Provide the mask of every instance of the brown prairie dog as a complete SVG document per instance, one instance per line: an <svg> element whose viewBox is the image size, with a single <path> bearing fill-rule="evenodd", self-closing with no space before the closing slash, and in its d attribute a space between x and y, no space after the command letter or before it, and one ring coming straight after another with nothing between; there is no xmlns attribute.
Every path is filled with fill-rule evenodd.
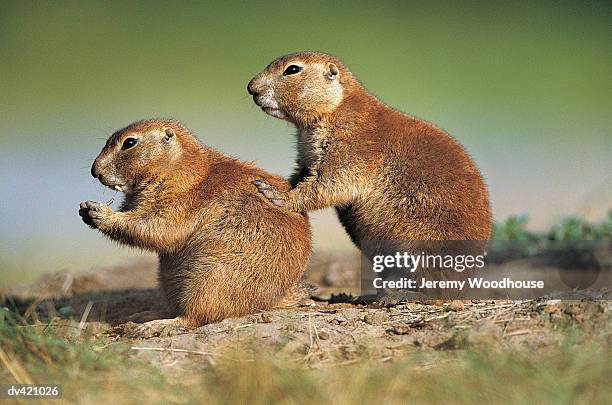
<svg viewBox="0 0 612 405"><path fill-rule="evenodd" d="M250 164L239 161L200 144L196 138L178 122L170 120L145 120L136 122L114 133L108 140L91 168L92 175L105 185L125 193L125 200L117 213L105 204L89 201L81 204L79 213L84 222L117 242L157 252L159 257L159 281L171 308L178 315L177 322L183 325L194 326L277 306L285 299L290 299L307 263L310 251L310 232L307 217L302 213L287 212L272 205L252 187L252 180L262 177L282 191L290 189L287 182Z"/></svg>
<svg viewBox="0 0 612 405"><path fill-rule="evenodd" d="M432 124L400 112L387 106L367 92L347 68L337 58L321 53L306 52L279 57L249 82L248 90L257 105L270 115L293 123L297 127L298 149L297 169L290 180L293 188L288 192L278 189L264 180L255 182L261 192L275 204L297 212L335 207L342 223L357 246L366 240L489 240L491 228L491 214L486 186L478 169L468 154L454 138Z"/></svg>

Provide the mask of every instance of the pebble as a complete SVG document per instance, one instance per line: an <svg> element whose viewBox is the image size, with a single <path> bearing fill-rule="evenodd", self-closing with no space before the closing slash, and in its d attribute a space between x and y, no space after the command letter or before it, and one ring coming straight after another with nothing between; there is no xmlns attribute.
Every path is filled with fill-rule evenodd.
<svg viewBox="0 0 612 405"><path fill-rule="evenodd" d="M404 335L409 334L413 331L412 330L409 325L397 324L399 325L395 325L387 331L393 334L400 335Z"/></svg>
<svg viewBox="0 0 612 405"><path fill-rule="evenodd" d="M454 300L448 305L448 309L452 311L459 311L464 309L464 303L460 300Z"/></svg>
<svg viewBox="0 0 612 405"><path fill-rule="evenodd" d="M318 334L319 339L324 340L326 340L330 338L330 336L328 332L324 331L319 331Z"/></svg>
<svg viewBox="0 0 612 405"><path fill-rule="evenodd" d="M73 308L70 306L65 306L58 309L58 311L59 315L63 316L67 316L73 314Z"/></svg>
<svg viewBox="0 0 612 405"><path fill-rule="evenodd" d="M364 322L371 325L378 325L389 320L389 314L385 312L379 311L375 311L377 312L372 312L365 315L363 319Z"/></svg>

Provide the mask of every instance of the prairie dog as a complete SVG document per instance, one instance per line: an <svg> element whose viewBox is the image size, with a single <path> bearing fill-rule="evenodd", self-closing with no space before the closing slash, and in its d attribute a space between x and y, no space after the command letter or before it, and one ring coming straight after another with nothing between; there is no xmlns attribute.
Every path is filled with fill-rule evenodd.
<svg viewBox="0 0 612 405"><path fill-rule="evenodd" d="M259 190L274 204L296 212L308 211L335 206L340 220L355 244L360 248L364 240L489 240L491 228L491 214L486 186L476 165L460 144L444 131L430 123L390 108L368 92L338 59L323 53L306 52L287 55L275 60L249 82L247 89L258 106L269 115L291 122L297 127L298 149L297 168L290 180L292 187L290 191L279 190L264 179L255 182Z"/></svg>
<svg viewBox="0 0 612 405"><path fill-rule="evenodd" d="M263 178L281 190L289 190L287 182L248 163L244 163L203 145L177 121L153 119L136 122L112 134L91 167L91 174L103 184L126 194L118 212L103 203L89 201L81 203L79 213L85 223L118 242L156 252L159 257L159 282L169 304L181 325L195 326L274 307L290 299L307 263L310 251L310 230L306 214L286 211L272 205L250 184L254 179Z"/></svg>

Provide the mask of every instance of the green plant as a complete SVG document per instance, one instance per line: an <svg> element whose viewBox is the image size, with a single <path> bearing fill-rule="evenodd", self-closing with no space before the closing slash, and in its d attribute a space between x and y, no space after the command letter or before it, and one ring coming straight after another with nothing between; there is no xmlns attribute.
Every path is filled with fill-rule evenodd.
<svg viewBox="0 0 612 405"><path fill-rule="evenodd" d="M538 236L527 229L529 218L527 214L512 215L504 221L498 224L494 224L493 228L492 239L497 240L505 240L528 241L537 240Z"/></svg>

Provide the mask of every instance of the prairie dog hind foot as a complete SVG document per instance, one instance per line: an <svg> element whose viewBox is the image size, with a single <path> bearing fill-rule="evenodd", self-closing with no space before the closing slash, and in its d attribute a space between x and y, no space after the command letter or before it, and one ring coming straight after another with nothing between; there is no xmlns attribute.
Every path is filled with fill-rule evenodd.
<svg viewBox="0 0 612 405"><path fill-rule="evenodd" d="M158 319L146 322L136 327L130 334L130 338L136 338L147 339L155 337L165 337L174 336L188 332L192 327L184 318L180 317L168 319Z"/></svg>

